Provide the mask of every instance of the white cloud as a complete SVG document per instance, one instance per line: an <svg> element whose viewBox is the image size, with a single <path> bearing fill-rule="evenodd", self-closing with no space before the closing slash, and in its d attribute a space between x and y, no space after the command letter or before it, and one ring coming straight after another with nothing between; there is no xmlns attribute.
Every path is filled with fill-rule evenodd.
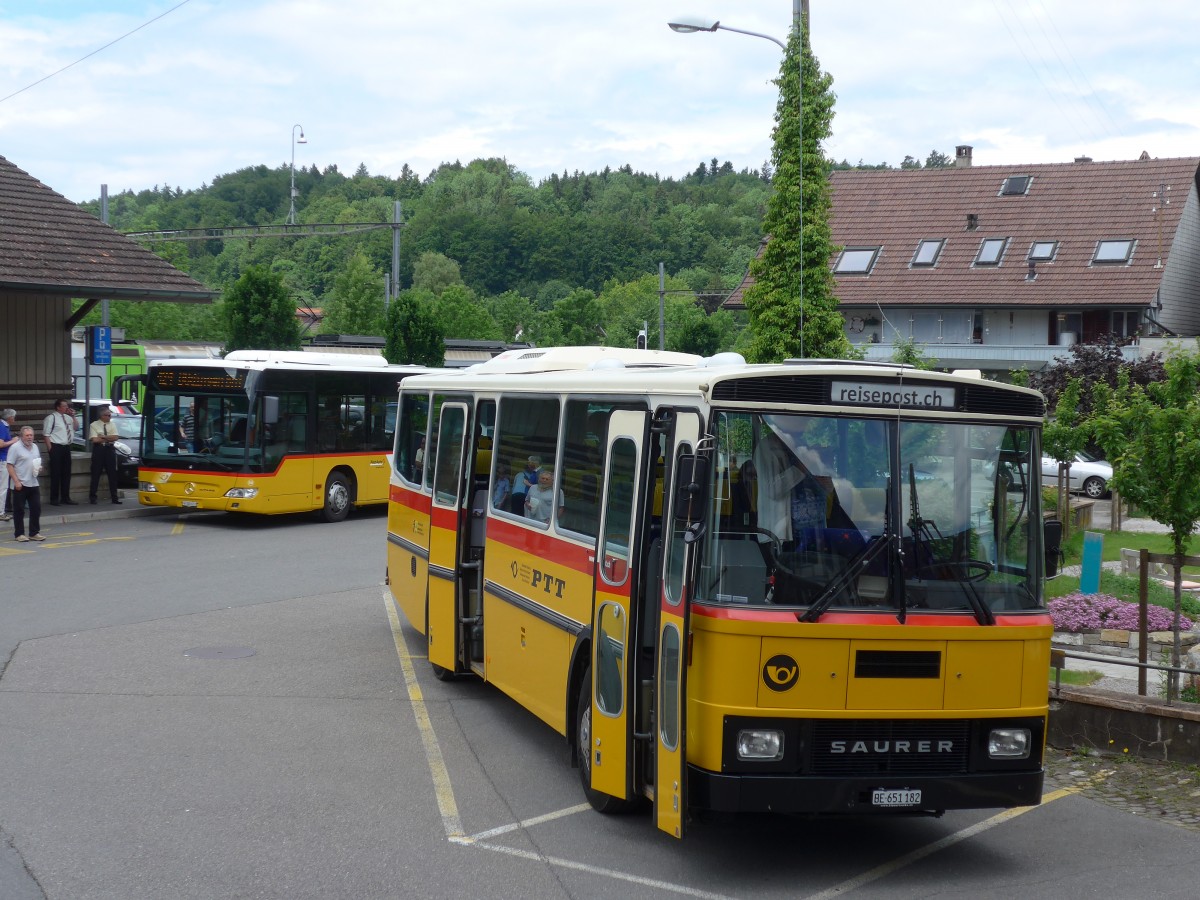
<svg viewBox="0 0 1200 900"><path fill-rule="evenodd" d="M317 0L195 0L74 67L0 104L0 153L76 201L97 196L102 181L113 191L165 183L191 188L249 164L288 165L293 123L303 124L310 143L296 148L297 165L334 164L347 173L363 161L374 174L396 175L405 162L423 176L443 161L499 155L537 180L549 173L623 166L680 177L712 157L755 169L769 157L780 50L769 42L733 33L674 35L664 24L684 12L714 12L729 26L785 38L792 18L788 0L703 0L706 10L678 0L542 0L351 3ZM1200 21L1200 5L1152 0L1137 6L1103 0L974 0L920 9L886 0L813 4L813 46L838 95L834 133L825 150L835 158L890 163L971 142L977 163L1061 161L1084 153L1099 159L1200 154L1200 123L1193 94L1200 67L1190 43ZM0 97L10 94L165 12L174 0L126 0L122 3L0 1Z"/></svg>

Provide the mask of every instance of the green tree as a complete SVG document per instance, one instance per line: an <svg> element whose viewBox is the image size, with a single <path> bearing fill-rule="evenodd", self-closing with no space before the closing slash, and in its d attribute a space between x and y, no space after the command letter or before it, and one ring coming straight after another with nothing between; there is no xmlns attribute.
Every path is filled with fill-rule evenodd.
<svg viewBox="0 0 1200 900"><path fill-rule="evenodd" d="M576 289L555 304L549 316L555 321L560 338L556 343L566 346L590 346L606 344L602 332L603 308L591 291L584 289ZM555 330L553 325L547 325L544 330L551 331Z"/></svg>
<svg viewBox="0 0 1200 900"><path fill-rule="evenodd" d="M892 360L898 363L911 365L920 370L930 370L934 368L933 362L923 351L914 338L897 336L894 340Z"/></svg>
<svg viewBox="0 0 1200 900"><path fill-rule="evenodd" d="M289 350L299 349L300 344L295 305L286 288L281 276L263 267L254 266L247 269L225 293L222 304L227 328L226 351L242 349L266 349Z"/></svg>
<svg viewBox="0 0 1200 900"><path fill-rule="evenodd" d="M433 295L426 291L409 290L401 292L388 307L385 326L385 356L390 363L432 366L443 366L445 354L444 334L432 310Z"/></svg>
<svg viewBox="0 0 1200 900"><path fill-rule="evenodd" d="M767 362L792 357L844 358L850 349L834 292L834 280L829 264L833 249L829 219L831 202L827 163L821 143L831 135L834 101L831 76L823 72L809 45L807 22L790 35L779 79L780 94L773 140L774 187L762 228L771 237L762 254L751 262L750 271L756 281L744 294L752 331L747 353L752 361Z"/></svg>
<svg viewBox="0 0 1200 900"><path fill-rule="evenodd" d="M1097 439L1113 466L1112 487L1154 520L1170 528L1174 553L1174 626L1173 665L1180 666L1181 656L1179 628L1182 592L1182 564L1188 541L1200 520L1200 441L1200 360L1193 354L1175 351L1165 361L1167 380L1142 386L1132 383L1125 372L1115 392L1103 384L1096 386L1096 411L1093 418ZM1172 699L1177 695L1178 675L1172 672L1168 679L1168 696Z"/></svg>
<svg viewBox="0 0 1200 900"><path fill-rule="evenodd" d="M523 340L539 314L532 301L515 291L508 291L500 295L489 299L486 307L501 330L502 339L508 341L517 340L518 332L522 335L519 339Z"/></svg>
<svg viewBox="0 0 1200 900"><path fill-rule="evenodd" d="M1080 401L1083 391L1083 382L1078 378L1071 378L1061 393L1053 418L1048 421L1043 430L1043 451L1059 463L1058 496L1057 502L1058 518L1063 524L1063 538L1067 537L1069 522L1069 475L1070 465L1077 453L1084 449L1090 437L1090 431L1085 425Z"/></svg>
<svg viewBox="0 0 1200 900"><path fill-rule="evenodd" d="M322 332L330 334L361 335L381 335L383 330L384 307L383 298L384 285L382 274L361 251L356 251L350 258L345 268L334 280L333 288L323 302L324 318L322 324Z"/></svg>
<svg viewBox="0 0 1200 900"><path fill-rule="evenodd" d="M433 305L433 313L444 335L449 338L481 340L498 340L503 339L499 326L473 292L464 285L450 285L436 299Z"/></svg>
<svg viewBox="0 0 1200 900"><path fill-rule="evenodd" d="M463 281L461 276L459 264L455 261L438 252L427 251L420 254L413 266L413 289L427 290L438 296L451 285L461 285Z"/></svg>

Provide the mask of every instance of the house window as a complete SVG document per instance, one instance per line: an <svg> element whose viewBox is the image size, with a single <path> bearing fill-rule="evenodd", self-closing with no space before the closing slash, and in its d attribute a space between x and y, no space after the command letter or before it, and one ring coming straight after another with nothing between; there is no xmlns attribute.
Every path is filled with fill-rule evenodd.
<svg viewBox="0 0 1200 900"><path fill-rule="evenodd" d="M1095 254L1092 261L1095 264L1125 264L1129 262L1134 244L1133 239L1123 239L1119 240L1102 240L1097 243Z"/></svg>
<svg viewBox="0 0 1200 900"><path fill-rule="evenodd" d="M1038 241L1031 245L1027 259L1032 262L1043 262L1052 261L1056 255L1057 241Z"/></svg>
<svg viewBox="0 0 1200 900"><path fill-rule="evenodd" d="M975 265L982 266L995 266L999 265L1005 250L1008 238L990 238L983 241L975 261Z"/></svg>
<svg viewBox="0 0 1200 900"><path fill-rule="evenodd" d="M1000 193L1001 196L1008 196L1023 195L1027 193L1031 180L1031 176L1024 175L1020 176L1010 176L1004 180Z"/></svg>
<svg viewBox="0 0 1200 900"><path fill-rule="evenodd" d="M1112 325L1111 330L1113 334L1121 338L1129 338L1137 336L1139 332L1142 315L1140 310L1127 310L1123 311L1113 311L1112 316Z"/></svg>
<svg viewBox="0 0 1200 900"><path fill-rule="evenodd" d="M844 250L838 259L834 267L835 274L869 274L879 254L880 247L868 247L866 248L848 248Z"/></svg>
<svg viewBox="0 0 1200 900"><path fill-rule="evenodd" d="M935 265L945 242L941 239L927 239L919 242L911 263L912 267L931 267Z"/></svg>

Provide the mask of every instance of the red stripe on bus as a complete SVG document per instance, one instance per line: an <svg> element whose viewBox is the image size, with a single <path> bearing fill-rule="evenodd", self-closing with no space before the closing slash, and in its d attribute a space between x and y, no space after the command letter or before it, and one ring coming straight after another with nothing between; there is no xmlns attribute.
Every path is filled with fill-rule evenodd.
<svg viewBox="0 0 1200 900"><path fill-rule="evenodd" d="M970 612L948 614L923 614L909 611L903 625L896 619L897 609L866 613L828 612L821 616L819 623L827 625L917 626L935 627L958 626L979 626L978 622ZM797 612L758 607L713 606L697 604L691 607L691 615L717 619L766 622L798 622ZM996 615L996 626L1007 627L1024 627L1047 626L1053 624L1049 614L1038 613L1023 615ZM669 610L673 607L663 606Z"/></svg>
<svg viewBox="0 0 1200 900"><path fill-rule="evenodd" d="M592 547L580 545L539 530L534 530L519 526L514 522L499 518L489 518L487 525L488 541L496 541L516 550L551 561L590 576L593 572L595 551Z"/></svg>
<svg viewBox="0 0 1200 900"><path fill-rule="evenodd" d="M389 491L389 499L397 504L422 513L428 513L431 505L431 498L420 491L392 484Z"/></svg>

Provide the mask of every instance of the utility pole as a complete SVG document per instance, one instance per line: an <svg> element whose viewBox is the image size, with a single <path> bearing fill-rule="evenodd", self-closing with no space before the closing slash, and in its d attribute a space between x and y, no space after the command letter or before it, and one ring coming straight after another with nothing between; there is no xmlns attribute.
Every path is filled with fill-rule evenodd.
<svg viewBox="0 0 1200 900"><path fill-rule="evenodd" d="M391 300L399 296L399 270L400 232L403 222L401 200L394 201L392 229L392 265L389 288L386 294L385 313Z"/></svg>

